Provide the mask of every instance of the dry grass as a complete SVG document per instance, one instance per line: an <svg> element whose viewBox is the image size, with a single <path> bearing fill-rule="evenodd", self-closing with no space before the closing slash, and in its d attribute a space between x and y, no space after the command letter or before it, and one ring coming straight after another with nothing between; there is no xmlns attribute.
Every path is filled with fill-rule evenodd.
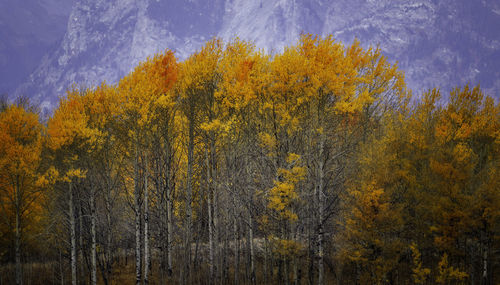
<svg viewBox="0 0 500 285"><path fill-rule="evenodd" d="M58 272L55 271L56 263L52 262L47 262L43 263L39 262L32 262L23 264L23 284L27 285L50 284L54 284L56 279L59 280L59 276L56 276ZM15 264L7 264L0 266L0 285L9 284L15 284Z"/></svg>

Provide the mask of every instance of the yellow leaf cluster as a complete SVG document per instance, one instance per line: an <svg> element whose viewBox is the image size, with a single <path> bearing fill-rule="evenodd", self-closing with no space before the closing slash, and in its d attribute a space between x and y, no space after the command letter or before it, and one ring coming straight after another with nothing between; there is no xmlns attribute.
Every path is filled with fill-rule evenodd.
<svg viewBox="0 0 500 285"><path fill-rule="evenodd" d="M48 127L47 132L49 136L49 146L54 150L65 148L76 147L78 148L87 143L93 144L93 143L97 142L97 137L99 133L96 129L92 129L89 125L89 116L85 111L86 108L83 94L79 91L75 89L68 91L67 98L61 98L59 105L50 119L48 123Z"/></svg>
<svg viewBox="0 0 500 285"><path fill-rule="evenodd" d="M453 282L459 282L464 281L468 278L468 274L459 270L458 268L455 268L449 265L448 261L448 257L447 253L444 253L438 265L439 274L437 277L436 282L439 284L449 284Z"/></svg>
<svg viewBox="0 0 500 285"><path fill-rule="evenodd" d="M293 153L288 153L287 159L289 167L287 169L283 168L278 168L278 179L274 181L274 186L269 190L268 199L268 208L277 211L280 217L287 220L294 221L299 217L292 211L291 204L299 198L295 189L299 182L304 179L306 172L306 168L296 165L300 163L300 155Z"/></svg>
<svg viewBox="0 0 500 285"><path fill-rule="evenodd" d="M297 241L288 239L281 239L272 235L268 238L272 243L273 248L273 252L282 256L291 257L295 257L299 255L302 250L303 252L304 246L304 245Z"/></svg>
<svg viewBox="0 0 500 285"><path fill-rule="evenodd" d="M63 178L63 181L68 182L74 181L72 180L75 178L85 178L86 176L86 171L79 168L75 169L70 169L68 170Z"/></svg>
<svg viewBox="0 0 500 285"><path fill-rule="evenodd" d="M23 107L12 105L0 114L0 166L5 174L28 176L35 175L36 168L40 161L40 157L42 148L42 140L41 135L42 127L38 120L38 116L34 113L26 111Z"/></svg>
<svg viewBox="0 0 500 285"><path fill-rule="evenodd" d="M410 249L412 253L413 259L413 265L412 272L413 272L412 276L414 280L415 284L425 284L426 279L427 279L430 274L430 269L428 268L424 268L422 264L421 255L420 251L418 249L416 244L413 242L410 246Z"/></svg>

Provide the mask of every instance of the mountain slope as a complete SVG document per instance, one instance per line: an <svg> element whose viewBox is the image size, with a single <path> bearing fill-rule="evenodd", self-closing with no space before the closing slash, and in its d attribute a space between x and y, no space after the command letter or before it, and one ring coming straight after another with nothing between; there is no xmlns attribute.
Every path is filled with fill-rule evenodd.
<svg viewBox="0 0 500 285"><path fill-rule="evenodd" d="M0 94L13 92L18 85L35 69L44 55L54 49L55 45L62 40L66 30L66 25L69 14L71 10L73 0L26 0L21 3L16 0L2 0L0 3Z"/></svg>
<svg viewBox="0 0 500 285"><path fill-rule="evenodd" d="M214 35L229 40L235 36L252 41L259 47L271 52L280 50L285 46L296 42L301 33L330 34L348 45L357 37L365 47L378 44L391 61L398 61L401 68L405 70L408 84L417 93L424 89L439 86L446 92L454 86L470 82L474 84L481 83L488 93L498 96L500 89L500 34L495 29L500 26L500 5L492 1L472 2L464 0L456 1L449 0L441 1L426 0L382 1L354 0L350 1L302 0L192 0L188 1L128 0L77 0L70 15L66 34L59 48L54 52L47 55L28 81L17 89L17 93L30 94L45 107L51 107L70 85L74 83L86 86L94 85L104 80L113 83L132 69L138 62L155 53L168 48L174 50L180 59L184 59Z"/></svg>

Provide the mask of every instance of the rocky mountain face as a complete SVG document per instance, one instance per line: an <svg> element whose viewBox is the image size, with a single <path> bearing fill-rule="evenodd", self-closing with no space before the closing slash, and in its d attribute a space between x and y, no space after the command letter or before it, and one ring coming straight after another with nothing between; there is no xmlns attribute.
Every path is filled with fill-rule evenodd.
<svg viewBox="0 0 500 285"><path fill-rule="evenodd" d="M281 51L283 47L296 42L302 32L324 35L333 34L335 38L348 45L357 37L364 46L378 45L392 62L398 62L401 69L405 70L408 85L417 93L432 87L440 87L446 93L453 87L468 82L475 84L480 83L489 95L500 96L500 2L493 1L441 0L402 0L398 1L380 0L196 0L76 0L68 20L66 33L59 47L46 55L27 81L17 89L16 94L29 94L44 107L51 108L70 85L91 86L103 81L115 83L139 62L148 56L167 48L175 51L179 59L185 59L207 40L215 36L228 40L235 37L252 41L259 47L271 52Z"/></svg>
<svg viewBox="0 0 500 285"><path fill-rule="evenodd" d="M66 26L69 14L71 11L73 0L2 0L0 3L0 94L11 93L16 89L37 66L44 55L52 50L62 39L66 31Z"/></svg>

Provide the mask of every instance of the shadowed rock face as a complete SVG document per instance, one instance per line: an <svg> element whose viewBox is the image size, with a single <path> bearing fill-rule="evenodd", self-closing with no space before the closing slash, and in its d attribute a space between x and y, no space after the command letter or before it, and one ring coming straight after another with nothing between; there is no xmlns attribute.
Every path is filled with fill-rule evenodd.
<svg viewBox="0 0 500 285"><path fill-rule="evenodd" d="M391 61L397 61L406 74L408 84L417 94L425 89L438 86L446 93L454 86L470 82L474 84L480 83L489 94L498 97L500 89L500 34L497 30L500 25L500 5L494 1L414 0L391 1L349 0L336 1L318 0L129 0L76 0L68 20L66 34L57 49L47 54L26 82L17 89L17 94L29 94L44 106L50 108L71 84L90 86L105 80L110 83L115 83L139 62L148 56L168 48L174 50L181 60L186 58L207 40L214 36L222 37L226 41L236 36L251 41L270 52L279 51L285 46L296 42L301 33L330 34L348 45L357 37L365 47L378 44Z"/></svg>

